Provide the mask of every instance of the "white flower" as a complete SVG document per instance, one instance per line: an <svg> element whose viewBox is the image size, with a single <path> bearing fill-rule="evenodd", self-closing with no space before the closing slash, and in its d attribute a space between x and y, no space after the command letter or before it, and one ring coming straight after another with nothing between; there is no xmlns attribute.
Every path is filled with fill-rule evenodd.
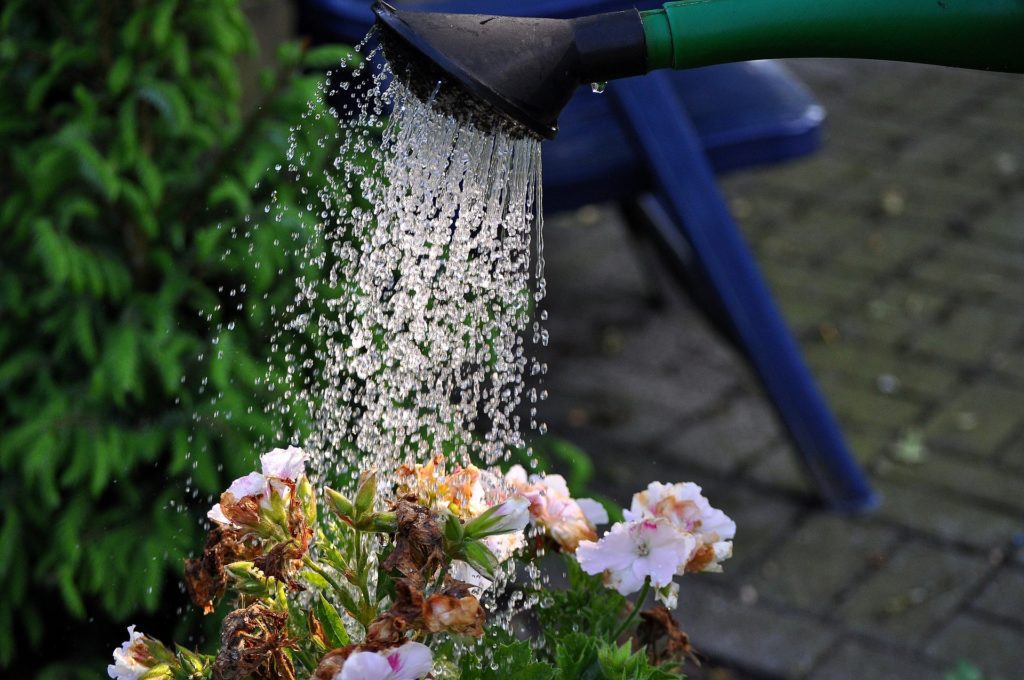
<svg viewBox="0 0 1024 680"><path fill-rule="evenodd" d="M136 680L149 671L153 660L145 644L145 634L135 631L135 625L128 626L129 639L118 648L114 649L113 654L114 663L107 666L108 676L115 680Z"/></svg>
<svg viewBox="0 0 1024 680"><path fill-rule="evenodd" d="M530 500L530 511L532 523L545 529L552 538L566 551L573 552L581 540L593 540L597 539L596 526L608 522L607 512L601 504L591 499L572 499L564 477L556 474L541 476L535 475L528 478L522 466L514 465L506 475L506 482Z"/></svg>
<svg viewBox="0 0 1024 680"><path fill-rule="evenodd" d="M624 512L625 520L634 521L649 518L665 518L681 530L693 534L698 541L695 553L681 571L721 571L720 562L732 555L732 540L735 536L736 524L723 511L713 508L702 494L701 487L693 483L664 484L653 481L647 489L634 495L630 509Z"/></svg>
<svg viewBox="0 0 1024 680"><path fill-rule="evenodd" d="M578 546L576 554L583 570L591 575L603 573L606 585L615 589L622 595L627 595L640 589L647 577L656 588L662 588L671 583L674 575L685 566L696 546L696 540L692 535L679 530L663 517L615 524L598 542L582 541Z"/></svg>
<svg viewBox="0 0 1024 680"><path fill-rule="evenodd" d="M283 482L296 482L304 473L305 465L308 455L298 447L290 446L286 449L275 449L261 456L261 472L252 472L245 476L234 480L227 490L237 501L248 496L261 496L260 505L265 508L271 508L271 494L275 494L287 502L290 494L290 487ZM217 503L207 513L208 518L220 524L233 524L224 514L221 504Z"/></svg>
<svg viewBox="0 0 1024 680"><path fill-rule="evenodd" d="M286 449L277 448L261 456L262 473L264 477L272 477L295 482L304 472L308 455L302 448L290 446Z"/></svg>
<svg viewBox="0 0 1024 680"><path fill-rule="evenodd" d="M417 680L429 674L432 668L432 654L428 646L415 642L407 642L401 646L381 653L371 652L355 652L347 658L341 670L334 676L333 680Z"/></svg>

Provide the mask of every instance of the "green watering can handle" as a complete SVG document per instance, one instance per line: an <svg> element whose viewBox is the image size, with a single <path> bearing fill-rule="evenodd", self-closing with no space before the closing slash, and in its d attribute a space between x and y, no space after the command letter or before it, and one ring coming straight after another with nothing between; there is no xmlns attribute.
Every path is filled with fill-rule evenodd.
<svg viewBox="0 0 1024 680"><path fill-rule="evenodd" d="M1024 73L1024 0L682 0L665 4L662 9L642 12L649 68L683 68L763 58L806 57L845 57L917 62L959 67Z"/></svg>

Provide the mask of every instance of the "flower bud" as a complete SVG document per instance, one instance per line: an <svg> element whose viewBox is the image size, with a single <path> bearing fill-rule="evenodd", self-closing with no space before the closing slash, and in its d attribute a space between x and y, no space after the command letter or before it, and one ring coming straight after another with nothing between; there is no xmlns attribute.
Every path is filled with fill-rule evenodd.
<svg viewBox="0 0 1024 680"><path fill-rule="evenodd" d="M200 676L204 674L210 661L202 656L180 645L175 645L177 653L182 669L189 678Z"/></svg>
<svg viewBox="0 0 1024 680"><path fill-rule="evenodd" d="M351 519L355 513L353 504L349 499L339 492L327 487L325 490L325 496L331 509L343 519Z"/></svg>
<svg viewBox="0 0 1024 680"><path fill-rule="evenodd" d="M489 548L481 542L476 541L472 541L465 544L462 549L461 557L474 569L489 580L494 580L496 570L498 566L498 562L497 558Z"/></svg>
<svg viewBox="0 0 1024 680"><path fill-rule="evenodd" d="M490 508L466 524L464 528L465 537L474 540L497 534L510 533L524 529L530 518L529 512L530 502L522 496L515 496L496 506Z"/></svg>
<svg viewBox="0 0 1024 680"><path fill-rule="evenodd" d="M308 525L312 526L316 523L317 513L315 494L312 485L304 474L296 485L296 494L301 504L304 516Z"/></svg>
<svg viewBox="0 0 1024 680"><path fill-rule="evenodd" d="M393 533L397 531L397 520L396 513L392 512L379 512L372 515L368 524L368 530L383 533Z"/></svg>
<svg viewBox="0 0 1024 680"><path fill-rule="evenodd" d="M377 472L375 468L361 473L358 482L355 501L355 515L358 519L372 510L377 488Z"/></svg>
<svg viewBox="0 0 1024 680"><path fill-rule="evenodd" d="M268 595L271 591L275 579L267 576L250 561L238 561L225 566L225 571L233 580L233 588L239 593L261 597Z"/></svg>
<svg viewBox="0 0 1024 680"><path fill-rule="evenodd" d="M453 548L461 545L464 539L464 530L461 522L455 514L448 514L445 519L445 523L443 529L444 536L449 546Z"/></svg>
<svg viewBox="0 0 1024 680"><path fill-rule="evenodd" d="M165 663L161 663L154 666L147 670L146 672L139 676L139 680L173 680L174 674L169 664Z"/></svg>

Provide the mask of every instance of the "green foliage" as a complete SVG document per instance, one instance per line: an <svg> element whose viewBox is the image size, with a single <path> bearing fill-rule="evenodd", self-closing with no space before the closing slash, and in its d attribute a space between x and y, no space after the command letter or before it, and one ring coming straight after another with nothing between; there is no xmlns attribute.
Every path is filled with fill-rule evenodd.
<svg viewBox="0 0 1024 680"><path fill-rule="evenodd" d="M262 375L274 363L265 322L272 305L283 306L293 291L274 283L294 277L297 264L279 242L303 242L312 228L295 208L254 233L251 252L223 256L232 234L274 194L281 206L297 205L328 154L314 143L334 123L330 115L307 117L297 143L309 173L288 184L268 169L285 158L289 129L305 112L318 78L301 75L303 52L297 45L284 49L251 114L243 112L239 56L254 51L254 41L237 0L118 2L8 0L0 10L0 236L0 529L0 667L12 664L16 652L32 658L56 620L124 620L173 596L165 586L178 580L183 557L202 543L194 513L176 510L200 508L232 478L251 467L254 442L275 436L260 406L270 400ZM342 53L333 47L304 55L317 64L336 63ZM196 494L185 498L186 481Z"/></svg>
<svg viewBox="0 0 1024 680"><path fill-rule="evenodd" d="M628 600L617 592L604 586L600 579L586 574L575 559L566 557L564 563L569 587L563 590L546 590L539 592L540 606L537 610L538 621L544 630L579 632L591 637L610 639L619 626L630 605Z"/></svg>
<svg viewBox="0 0 1024 680"><path fill-rule="evenodd" d="M554 680L679 680L682 676L668 669L651 665L643 650L633 651L630 643L619 646L614 638L630 607L628 599L602 585L601 579L584 573L574 558L565 556L564 561L569 583L567 589L557 590L545 587L535 592L540 604L533 609L536 627L544 633L544 644L536 649L532 640L518 640L507 631L496 626L488 627L482 646L463 651L458 660L458 678L462 680L482 680L495 677ZM451 643L438 649L438 657L452 656Z"/></svg>

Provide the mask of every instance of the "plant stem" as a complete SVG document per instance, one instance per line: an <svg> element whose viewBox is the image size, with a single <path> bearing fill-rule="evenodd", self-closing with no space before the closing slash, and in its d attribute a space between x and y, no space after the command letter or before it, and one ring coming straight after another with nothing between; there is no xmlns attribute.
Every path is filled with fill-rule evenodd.
<svg viewBox="0 0 1024 680"><path fill-rule="evenodd" d="M443 559L439 572L439 575L434 584L433 588L434 592L439 592L443 587L447 573L448 563L447 558Z"/></svg>
<svg viewBox="0 0 1024 680"><path fill-rule="evenodd" d="M355 545L356 561L355 578L363 598L363 605L364 609L368 609L371 603L367 585L366 565L364 559L364 553L362 547L363 533L357 529L355 532Z"/></svg>
<svg viewBox="0 0 1024 680"><path fill-rule="evenodd" d="M650 589L650 579L648 576L645 580L633 609L629 615L612 636L612 642L615 642L619 637L634 621L645 601Z"/></svg>
<svg viewBox="0 0 1024 680"><path fill-rule="evenodd" d="M347 594L347 591L325 570L307 555L303 555L303 563L313 571L322 577L337 591L343 595Z"/></svg>

